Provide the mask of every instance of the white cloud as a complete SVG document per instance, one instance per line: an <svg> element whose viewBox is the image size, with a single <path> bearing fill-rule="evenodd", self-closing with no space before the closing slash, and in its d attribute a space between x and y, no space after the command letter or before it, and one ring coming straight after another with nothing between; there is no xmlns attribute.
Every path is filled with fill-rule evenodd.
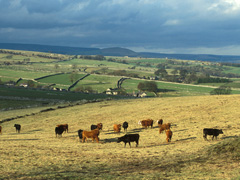
<svg viewBox="0 0 240 180"><path fill-rule="evenodd" d="M167 20L163 25L167 26L171 26L180 24L180 21L177 19L170 19L172 20Z"/></svg>

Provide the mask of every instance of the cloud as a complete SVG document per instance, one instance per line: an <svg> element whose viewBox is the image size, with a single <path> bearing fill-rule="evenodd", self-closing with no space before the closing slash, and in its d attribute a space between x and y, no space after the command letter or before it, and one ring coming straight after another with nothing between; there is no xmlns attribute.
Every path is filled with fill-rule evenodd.
<svg viewBox="0 0 240 180"><path fill-rule="evenodd" d="M131 0L133 1L125 0L54 0L44 1L22 0L14 0L8 1L4 0L0 0L0 38L1 42L41 43L55 45L62 45L81 46L86 47L99 45L99 47L120 46L147 49L152 48L152 50L163 49L178 53L191 51L186 49L195 49L201 52L208 49L213 52L219 53L218 48L225 47L234 47L238 45L240 40L238 40L240 25L238 22L240 15L240 2L237 0L214 0L210 1L206 0L187 0L183 1L175 0Z"/></svg>

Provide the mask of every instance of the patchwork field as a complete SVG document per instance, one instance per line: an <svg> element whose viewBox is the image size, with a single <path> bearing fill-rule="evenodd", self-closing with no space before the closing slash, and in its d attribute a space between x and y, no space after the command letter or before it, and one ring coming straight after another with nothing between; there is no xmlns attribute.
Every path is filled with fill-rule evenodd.
<svg viewBox="0 0 240 180"><path fill-rule="evenodd" d="M228 96L207 96L191 97L159 98L152 98L129 100L114 100L80 105L41 113L39 109L17 110L1 112L2 118L16 117L17 114L21 115L28 114L28 116L0 124L3 128L0 140L1 163L0 168L0 179L118 179L240 179L239 163L240 153L239 131L240 127L240 95L230 95ZM113 132L113 124L125 121L129 123L128 133L139 133L140 137L139 147L135 147L135 143L125 148L123 143L117 143L117 137L124 136L123 132L117 134ZM89 130L91 125L103 122L103 129L100 133L100 143L92 143L90 139L85 143L80 142L77 133L78 129ZM159 134L156 122L161 117L165 123L172 123L173 138L171 143L166 143L166 134ZM202 128L218 128L223 130L224 134L219 135L218 140L204 141L202 134ZM62 137L56 138L54 131L56 124L69 123L69 133L64 133ZM153 128L143 129L138 125L138 121L148 118L155 120ZM22 125L22 130L20 134L16 133L13 126L16 122ZM230 143L232 147L223 153L222 149L230 147Z"/></svg>

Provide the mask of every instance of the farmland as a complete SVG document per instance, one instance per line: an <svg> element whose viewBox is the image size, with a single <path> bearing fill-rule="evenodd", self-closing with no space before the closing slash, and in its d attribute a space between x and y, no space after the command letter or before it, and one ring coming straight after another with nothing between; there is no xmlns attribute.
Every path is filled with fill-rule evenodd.
<svg viewBox="0 0 240 180"><path fill-rule="evenodd" d="M4 50L0 55L0 83L5 84L14 84L15 87L28 86L25 90L18 88L14 90L4 86L0 87L2 92L8 91L13 93L1 93L2 104L0 109L8 109L8 105L14 104L14 108L21 108L30 106L40 106L44 104L51 104L53 98L55 103L65 101L77 101L81 99L104 99L110 97L103 95L107 89L118 89L118 81L123 77L128 79L123 81L120 88L123 95L132 95L141 92L138 88L139 83L147 81L154 81L158 88L157 93L146 92L149 97L155 97L156 95L160 97L173 97L190 96L209 95L212 90L220 86L228 86L232 87L232 94L240 94L239 78L235 78L227 83L202 83L198 84L190 83L182 83L170 82L163 78L156 80L152 79L156 70L161 67L165 67L170 76L175 77L176 75L171 74L175 68L182 68L183 64L188 69L196 69L197 72L200 69L205 69L206 72L210 70L225 73L236 73L236 77L239 74L238 67L228 67L224 66L220 67L215 63L209 63L197 61L187 61L169 60L158 58L144 58L116 57L110 56L100 60L94 59L85 59L85 56L62 55L58 54L34 52L28 51L18 51ZM71 92L52 92L57 89L69 90ZM28 100L30 105L24 102L24 98ZM123 98L121 97L111 97L114 98ZM10 104L6 102L11 100Z"/></svg>
<svg viewBox="0 0 240 180"><path fill-rule="evenodd" d="M190 96L183 97L151 98L106 101L72 106L51 111L41 112L41 107L28 109L7 111L1 113L3 119L19 116L25 116L2 123L3 131L0 137L0 149L2 162L0 168L1 179L213 179L240 179L239 167L240 149L239 133L240 95L212 96L194 96L194 102ZM122 124L126 120L129 124L128 133L138 133L140 137L140 142L137 148L133 142L131 149L128 145L124 149L124 144L116 142L118 137L125 134L121 131L120 135L113 132L113 124L118 123ZM103 122L103 129L100 133L100 143L92 143L90 139L85 143L80 142L77 133L78 129L89 130L91 124ZM172 123L173 138L171 143L166 143L166 134L159 134L156 122L161 117L165 123ZM205 141L202 136L202 128L221 128L224 134L219 135L218 140ZM64 133L61 137L55 138L54 128L56 124L69 123L69 133ZM138 124L138 120L151 118L155 121L153 128L143 129ZM22 131L18 135L13 126L16 122L22 125Z"/></svg>
<svg viewBox="0 0 240 180"><path fill-rule="evenodd" d="M222 66L216 63L205 63L198 61L190 61L168 60L163 58L117 57L106 57L102 60L90 59L85 59L81 56L64 55L24 51L8 51L0 54L0 98L1 103L0 107L1 115L0 124L3 128L0 137L0 149L2 162L0 166L0 179L155 179L225 179L240 179L239 163L240 153L239 126L240 90L238 74L240 74L237 67ZM196 75L201 76L199 70L204 69L204 73L212 71L227 79L232 80L228 82L196 83L172 82L166 81L168 77L175 78L181 74L174 72L174 68L181 68L185 66L187 70L196 70ZM128 133L138 133L140 137L139 147L135 147L135 142L125 148L122 143L117 143L117 138L125 134L122 132L118 134L113 132L113 124L122 124L125 120L129 123ZM100 143L93 143L89 140L85 143L80 142L77 133L78 129L90 130L90 126L99 122L103 123L103 129L100 133ZM158 89L156 93L146 92L149 98L135 98L130 94L140 92L138 87L139 82L156 82ZM173 138L171 143L166 143L166 134L159 134L156 122L161 117L165 123L172 123ZM202 128L215 128L222 129L224 134L219 135L217 140L205 141L202 136ZM232 87L231 95L210 95L211 91L222 85ZM64 133L62 137L56 137L54 131L55 125L69 123L69 133ZM138 125L138 121L149 118L155 120L153 128L143 129ZM119 81L123 78L120 89L125 93L117 96L105 94L106 89L119 89ZM157 79L153 79L157 70L163 66L170 75ZM13 124L22 124L21 134L16 133ZM229 79L224 75L234 77Z"/></svg>

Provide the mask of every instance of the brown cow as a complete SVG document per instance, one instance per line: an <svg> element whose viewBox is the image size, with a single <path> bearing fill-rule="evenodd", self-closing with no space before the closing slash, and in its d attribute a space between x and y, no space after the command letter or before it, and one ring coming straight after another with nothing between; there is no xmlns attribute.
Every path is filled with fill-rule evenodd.
<svg viewBox="0 0 240 180"><path fill-rule="evenodd" d="M138 122L139 125L142 125L142 127L146 128L150 126L151 126L152 129L153 125L153 120L151 119L146 119L148 120L143 120Z"/></svg>
<svg viewBox="0 0 240 180"><path fill-rule="evenodd" d="M166 137L167 135L166 140L168 142L170 142L172 137L172 133L173 134L171 130L169 129L168 129L164 132L166 132Z"/></svg>
<svg viewBox="0 0 240 180"><path fill-rule="evenodd" d="M102 130L103 125L101 124L103 123L99 123L96 125L91 125L91 130L93 130L97 128L100 130Z"/></svg>
<svg viewBox="0 0 240 180"><path fill-rule="evenodd" d="M114 132L120 133L121 129L121 124L114 124L113 128Z"/></svg>
<svg viewBox="0 0 240 180"><path fill-rule="evenodd" d="M159 127L160 128L163 123L163 119L161 119L157 121L157 123Z"/></svg>
<svg viewBox="0 0 240 180"><path fill-rule="evenodd" d="M63 127L65 134L67 132L68 134L68 124L62 124L55 126L58 127Z"/></svg>
<svg viewBox="0 0 240 180"><path fill-rule="evenodd" d="M90 131L82 131L82 142L86 142L84 141L88 138L92 138L92 142L94 142L94 139L96 139L96 142L99 143L99 137L98 137L100 133L98 128Z"/></svg>
<svg viewBox="0 0 240 180"><path fill-rule="evenodd" d="M0 126L0 134L2 134L2 126Z"/></svg>
<svg viewBox="0 0 240 180"><path fill-rule="evenodd" d="M170 129L171 125L170 123L165 123L167 124L162 124L159 129L159 133L161 133L165 130Z"/></svg>

